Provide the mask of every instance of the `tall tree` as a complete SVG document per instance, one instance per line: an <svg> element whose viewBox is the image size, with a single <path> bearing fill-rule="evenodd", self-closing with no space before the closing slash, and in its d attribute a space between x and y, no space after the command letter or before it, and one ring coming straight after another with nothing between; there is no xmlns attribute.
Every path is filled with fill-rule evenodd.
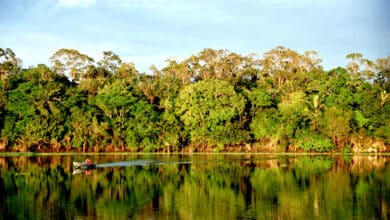
<svg viewBox="0 0 390 220"><path fill-rule="evenodd" d="M300 74L304 74L314 70L323 68L320 66L321 60L317 56L317 52L313 51L305 51L303 55L293 50L279 46L265 53L263 57L260 61L261 67L261 71L263 76L269 76L272 80L274 87L278 89L285 87L285 92L292 92L297 91L293 84L296 78L298 78Z"/></svg>
<svg viewBox="0 0 390 220"><path fill-rule="evenodd" d="M17 58L15 54L10 48L5 48L7 49L0 48L0 80L3 80L10 75L13 74L17 73L19 71L21 63L21 60Z"/></svg>
<svg viewBox="0 0 390 220"><path fill-rule="evenodd" d="M382 89L384 91L388 93L390 92L390 55L385 58L380 58L376 60L376 64L377 74L375 80L375 81Z"/></svg>
<svg viewBox="0 0 390 220"><path fill-rule="evenodd" d="M192 79L196 81L198 80L211 79L221 79L229 82L235 86L242 83L244 81L253 80L257 79L259 64L254 58L254 53L247 56L243 56L239 54L231 52L227 50L217 50L206 48L196 55L192 56L184 61L191 70L190 71L192 75Z"/></svg>
<svg viewBox="0 0 390 220"><path fill-rule="evenodd" d="M360 78L364 80L370 80L374 78L376 70L375 63L372 61L363 57L363 55L359 53L352 53L347 55L346 54L346 58L350 60L346 67L349 72L356 78Z"/></svg>
<svg viewBox="0 0 390 220"><path fill-rule="evenodd" d="M102 60L101 60L97 63L99 67L101 67L112 73L115 73L120 66L122 65L122 61L119 56L111 51L104 51Z"/></svg>
<svg viewBox="0 0 390 220"><path fill-rule="evenodd" d="M50 58L50 60L52 63L54 71L66 75L71 79L78 81L84 78L84 75L88 69L88 67L92 65L94 61L92 58L74 49L65 49L63 48L54 53Z"/></svg>

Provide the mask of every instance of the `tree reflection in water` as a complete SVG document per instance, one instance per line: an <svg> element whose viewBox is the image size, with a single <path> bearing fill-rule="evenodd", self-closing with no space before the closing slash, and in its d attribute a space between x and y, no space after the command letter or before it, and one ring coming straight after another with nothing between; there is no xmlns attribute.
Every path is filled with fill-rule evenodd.
<svg viewBox="0 0 390 220"><path fill-rule="evenodd" d="M69 156L7 157L0 157L0 208L3 219L72 219L80 217L95 217L101 219L154 218L169 219L264 219L272 218L285 219L319 218L330 219L379 219L389 217L390 191L390 180L389 157L372 157L364 156L348 158L321 156L302 156L226 155L163 156L154 157L121 155L123 156L97 156L91 159L99 162L96 169L87 171L87 175L79 174L73 175L72 161L80 158Z"/></svg>

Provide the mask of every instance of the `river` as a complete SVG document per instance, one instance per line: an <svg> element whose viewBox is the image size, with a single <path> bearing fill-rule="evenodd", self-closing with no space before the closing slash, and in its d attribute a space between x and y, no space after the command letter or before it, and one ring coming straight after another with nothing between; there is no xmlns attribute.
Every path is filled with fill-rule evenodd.
<svg viewBox="0 0 390 220"><path fill-rule="evenodd" d="M84 160L86 155L28 156L0 156L0 207L2 219L387 219L390 215L390 156L372 156L276 155L239 154L235 155L214 154L188 155L130 155L88 155L90 159L98 165L92 170L75 170L71 162Z"/></svg>

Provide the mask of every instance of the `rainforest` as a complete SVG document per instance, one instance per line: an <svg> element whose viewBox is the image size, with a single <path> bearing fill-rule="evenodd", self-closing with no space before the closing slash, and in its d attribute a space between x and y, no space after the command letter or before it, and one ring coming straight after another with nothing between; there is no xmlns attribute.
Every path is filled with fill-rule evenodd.
<svg viewBox="0 0 390 220"><path fill-rule="evenodd" d="M358 52L346 55L347 65L326 70L321 66L321 60L315 51L300 52L279 46L259 56L253 54L243 55L227 50L204 49L198 53L182 60L168 59L165 67L159 69L152 65L148 74L139 72L131 62L125 62L113 51L104 51L99 61L74 49L60 49L50 57L50 65L40 64L23 68L22 61L10 48L0 48L0 151L7 152L212 152L389 152L390 146L390 56L370 61Z"/></svg>

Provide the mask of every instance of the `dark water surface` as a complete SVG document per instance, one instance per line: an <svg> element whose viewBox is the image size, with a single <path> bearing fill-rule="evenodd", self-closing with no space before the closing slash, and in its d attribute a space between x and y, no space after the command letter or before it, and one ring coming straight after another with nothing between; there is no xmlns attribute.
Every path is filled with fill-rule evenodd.
<svg viewBox="0 0 390 220"><path fill-rule="evenodd" d="M143 155L101 155L88 157L97 163L96 169L88 170L74 170L72 162L84 160L84 156L68 156L0 157L0 210L2 219L388 219L390 215L390 157L380 156L291 156L269 155L195 155L191 156Z"/></svg>

